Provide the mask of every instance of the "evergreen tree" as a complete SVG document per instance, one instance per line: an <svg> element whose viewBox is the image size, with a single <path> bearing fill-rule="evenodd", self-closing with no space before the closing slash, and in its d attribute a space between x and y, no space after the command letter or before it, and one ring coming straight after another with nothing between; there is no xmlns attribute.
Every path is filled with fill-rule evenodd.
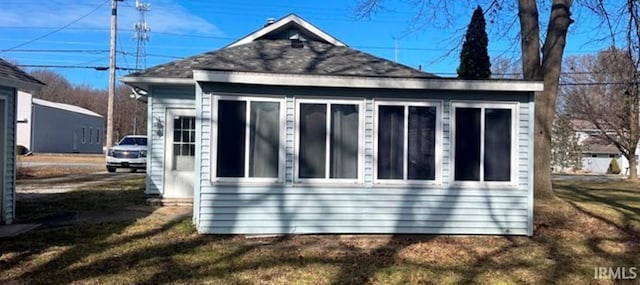
<svg viewBox="0 0 640 285"><path fill-rule="evenodd" d="M486 79L491 76L490 63L490 59L488 53L488 37L486 31L486 24L482 8L478 6L473 14L465 36L465 40L463 44L460 56L460 64L457 70L458 77L464 79Z"/></svg>

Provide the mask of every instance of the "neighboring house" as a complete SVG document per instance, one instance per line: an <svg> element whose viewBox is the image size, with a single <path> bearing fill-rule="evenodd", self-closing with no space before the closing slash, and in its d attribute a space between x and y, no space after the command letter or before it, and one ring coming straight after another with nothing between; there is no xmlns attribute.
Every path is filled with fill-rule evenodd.
<svg viewBox="0 0 640 285"><path fill-rule="evenodd" d="M103 153L103 133L104 119L101 115L87 109L73 105L54 102L33 98L30 93L19 91L18 96L17 135L17 144L23 146L29 151L40 153Z"/></svg>
<svg viewBox="0 0 640 285"><path fill-rule="evenodd" d="M148 138L150 146L146 194L166 199L193 199L194 222L199 233L218 234L366 233L514 234L533 235L533 136L534 92L544 89L541 82L445 79L355 50L292 13L219 50L153 67L124 77L122 82L146 92L148 99Z"/></svg>
<svg viewBox="0 0 640 285"><path fill-rule="evenodd" d="M599 139L595 138L595 136L600 134L601 130L597 129L593 124L585 120L572 120L572 124L574 127L578 136L578 142L581 146L582 154L582 170L587 173L594 173L603 174L607 173L610 163L614 157L617 161L623 175L628 174L629 163L616 146L610 143L606 143ZM639 154L640 149L636 148L636 154ZM638 155L636 155L636 160L638 160Z"/></svg>
<svg viewBox="0 0 640 285"><path fill-rule="evenodd" d="M18 90L22 90L35 91L42 87L44 84L15 66L0 58L0 166L0 183L1 187L0 198L0 224L11 224L15 217L15 204L16 152L16 139L15 135L16 125L16 99Z"/></svg>

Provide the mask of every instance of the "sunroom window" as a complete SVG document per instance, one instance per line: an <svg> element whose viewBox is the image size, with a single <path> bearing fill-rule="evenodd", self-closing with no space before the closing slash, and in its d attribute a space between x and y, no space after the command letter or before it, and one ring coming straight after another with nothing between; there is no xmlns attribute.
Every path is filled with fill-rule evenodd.
<svg viewBox="0 0 640 285"><path fill-rule="evenodd" d="M220 99L217 102L216 117L214 114L214 124L217 128L216 169L215 175L219 178L280 178L281 166L282 162L280 157L281 147L281 105L279 101L251 99L242 100Z"/></svg>
<svg viewBox="0 0 640 285"><path fill-rule="evenodd" d="M297 176L298 180L325 179L348 180L355 180L359 178L360 161L359 148L361 138L360 125L360 103L324 103L316 101L306 101L300 100L298 106L298 145Z"/></svg>
<svg viewBox="0 0 640 285"><path fill-rule="evenodd" d="M454 162L454 181L511 182L514 180L515 169L514 165L515 139L515 128L514 123L515 105L506 106L501 104L497 106L465 104L465 105L454 105L454 117L453 132L455 137Z"/></svg>
<svg viewBox="0 0 640 285"><path fill-rule="evenodd" d="M437 154L439 133L438 107L434 104L402 103L391 103L379 102L377 106L376 153L376 178L378 182L407 181L436 181L439 163Z"/></svg>

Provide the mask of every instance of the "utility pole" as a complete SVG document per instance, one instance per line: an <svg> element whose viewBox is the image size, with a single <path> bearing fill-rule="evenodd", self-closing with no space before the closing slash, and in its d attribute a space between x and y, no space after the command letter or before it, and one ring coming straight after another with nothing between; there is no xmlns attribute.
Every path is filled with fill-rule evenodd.
<svg viewBox="0 0 640 285"><path fill-rule="evenodd" d="M151 7L151 4L141 2L136 0L135 6L139 13L139 21L134 24L134 28L135 32L134 37L137 41L136 60L136 64L135 68L137 71L141 70L145 68L145 60L146 54L145 43L149 41L149 37L148 33L150 30L150 28L146 22L145 17L145 12L150 11ZM134 94L133 98L134 100L134 105L133 124L132 129L134 135L137 133L138 99Z"/></svg>
<svg viewBox="0 0 640 285"><path fill-rule="evenodd" d="M110 43L110 58L109 77L108 96L107 119L107 129L105 142L107 147L113 146L113 121L115 89L116 71L116 58L117 14L117 2L122 0L112 0L111 11L111 20Z"/></svg>

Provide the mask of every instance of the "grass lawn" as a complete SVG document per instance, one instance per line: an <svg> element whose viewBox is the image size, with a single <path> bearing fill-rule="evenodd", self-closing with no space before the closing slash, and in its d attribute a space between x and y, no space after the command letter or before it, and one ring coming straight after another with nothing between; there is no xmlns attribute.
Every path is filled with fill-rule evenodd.
<svg viewBox="0 0 640 285"><path fill-rule="evenodd" d="M605 182L562 182L554 184L558 200L536 202L536 233L534 237L466 236L368 236L302 235L277 238L246 238L239 236L198 235L193 229L189 218L165 224L152 215L129 221L37 230L15 238L0 241L0 284L169 284L446 284L475 283L511 284L613 284L614 280L594 279L594 267L640 267L640 185L623 181ZM105 190L101 187L66 194L57 198L56 205L46 213L55 213L55 208L80 211L104 206L105 201L112 201L115 208L139 204L142 198L142 183L140 179L133 182L121 181L124 191ZM18 204L18 216L24 220L42 216L37 203L24 201ZM640 279L625 281L630 284L640 284ZM91 199L91 192L100 198Z"/></svg>

